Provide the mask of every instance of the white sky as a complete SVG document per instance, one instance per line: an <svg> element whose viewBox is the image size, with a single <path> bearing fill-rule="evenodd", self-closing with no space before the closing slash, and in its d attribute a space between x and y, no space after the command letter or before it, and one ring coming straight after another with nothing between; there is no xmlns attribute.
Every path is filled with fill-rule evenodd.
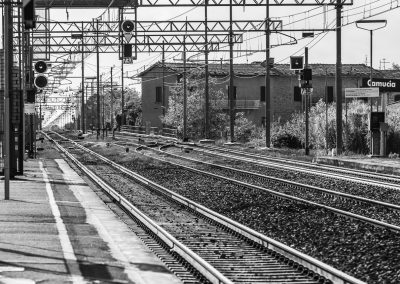
<svg viewBox="0 0 400 284"><path fill-rule="evenodd" d="M385 12L371 19L386 19L388 23L386 27L374 32L373 59L374 68L384 67L383 60L389 63L384 64L387 70L394 63L400 64L399 40L400 30L400 17L399 0L354 0L355 5L344 7L343 16L343 23L353 22L371 14ZM272 49L271 54L277 63L289 63L290 55L303 55L305 45L309 47L309 63L336 63L336 32L329 32L314 38L300 40L297 44L289 46L279 46ZM270 14L271 18L281 19L285 28L322 28L326 24L332 24L331 27L335 27L335 10L324 14L324 7L271 7ZM362 63L369 62L370 52L370 35L368 31L357 29L355 23L343 26L342 35L342 63ZM202 20L204 15L203 7L193 8L152 8L138 8L138 20L166 20L175 19ZM233 14L234 19L251 20L265 20L265 7L245 8L239 7L234 9ZM136 70L152 64L161 58L160 54L152 54L144 53L138 55L138 59L133 65L125 65L125 70L132 71L128 74L134 74ZM209 8L209 20L229 20L229 8ZM111 65L121 66L116 56L107 55L100 56L101 72L108 72ZM244 37L259 35L260 37L242 44L242 48L265 48L265 37L261 34L249 33ZM91 18L98 16L102 11L93 11L69 10L70 21L74 18L77 20L88 19L88 15L92 14ZM265 52L260 52L252 55L234 54L235 56L242 55L233 62L240 63L265 60ZM95 75L95 56L93 55L87 60L88 74ZM271 44L283 43L287 38L283 36L271 35ZM222 57L228 59L228 53L211 53L210 59L218 60ZM65 10L58 10L51 13L59 19L66 16ZM166 59L181 58L181 54L167 54ZM293 33L285 33L300 39L300 33ZM289 24L294 21L299 21L295 24ZM332 10L332 6L326 9ZM314 17L310 17L314 14L318 15ZM121 76L117 72L115 76Z"/></svg>
<svg viewBox="0 0 400 284"><path fill-rule="evenodd" d="M399 40L400 30L400 9L395 7L400 6L400 0L354 0L354 6L344 6L343 19L344 24L360 19L371 14L378 13L389 10L392 6L393 10L382 13L372 19L384 19L388 21L387 27L374 32L373 59L373 68L379 68L381 60L386 59L386 70L394 63L400 64ZM309 63L336 63L336 36L333 31L312 39L299 40L297 44L289 46L279 46L272 49L271 55L277 63L289 63L290 55L303 55L305 45L309 47ZM326 24L335 23L335 11L324 13L324 7L271 7L270 16L275 19L281 19L285 28L321 28ZM367 59L369 65L370 41L369 32L358 29L353 23L343 27L342 36L342 63L365 63ZM138 20L166 20L175 19L202 20L204 15L204 7L190 8L138 8ZM51 13L51 19L61 21L66 20L68 10L69 20L86 21L98 16L105 10L53 9ZM251 20L265 20L265 7L244 8L236 7L233 13L234 19ZM134 74L136 70L152 64L161 59L161 55L144 53L138 55L138 60L133 64L125 65L125 71L130 71L129 75ZM116 55L103 53L100 57L100 73L109 74L111 66L116 65L114 81L118 81L120 75L118 71L120 63ZM209 20L229 20L229 7L219 8L209 8ZM244 37L259 35L260 37L242 44L242 48L265 48L265 38L262 34L248 33ZM239 63L265 60L265 52L259 52L252 55L236 54L233 56L241 56L233 61ZM85 76L94 76L96 69L96 58L93 53L85 62ZM271 45L284 42L288 37L271 35ZM211 53L210 59L217 60L221 58L228 59L228 53ZM181 54L167 54L166 59L181 58ZM74 78L71 87L75 88L79 86L80 80ZM80 76L80 65L78 65L73 76ZM287 32L286 34L300 38L300 33L293 33ZM135 82L127 80L127 85ZM290 23L294 21L299 21L295 24ZM328 11L334 8L329 6ZM117 13L111 11L111 15ZM310 17L314 14L319 16Z"/></svg>

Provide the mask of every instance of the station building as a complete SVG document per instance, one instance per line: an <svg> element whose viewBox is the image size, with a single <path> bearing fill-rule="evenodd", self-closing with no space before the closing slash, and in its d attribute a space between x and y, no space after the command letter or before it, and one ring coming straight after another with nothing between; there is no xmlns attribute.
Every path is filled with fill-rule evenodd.
<svg viewBox="0 0 400 284"><path fill-rule="evenodd" d="M170 88L182 81L183 63L164 63L164 69L160 61L153 65L143 70L137 77L142 78L142 103L143 123L155 127L162 127L161 118L168 106L168 99L171 92ZM234 83L236 98L236 112L242 112L257 125L262 125L265 119L265 68L261 62L256 62L249 64L234 64ZM273 120L280 118L282 122L289 119L292 113L304 110L304 97L299 86L298 74L291 70L289 64L276 64L270 69L271 99L271 112ZM314 104L321 99L330 102L335 101L335 80L336 64L310 64L313 73L311 103ZM370 68L364 64L342 64L343 96L345 88L357 88L363 86L363 79L370 78ZM229 64L209 64L209 75L218 80L217 86L226 93L226 111L228 108ZM395 72L381 71L373 69L373 78L400 78L400 74ZM396 93L390 92L388 98L388 102L400 101L400 92ZM203 67L195 64L187 64L187 70ZM162 94L164 84L164 97Z"/></svg>

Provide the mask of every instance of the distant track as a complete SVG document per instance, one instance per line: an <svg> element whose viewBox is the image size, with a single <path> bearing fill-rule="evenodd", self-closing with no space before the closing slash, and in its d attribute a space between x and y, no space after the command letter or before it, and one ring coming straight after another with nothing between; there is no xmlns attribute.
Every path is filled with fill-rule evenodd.
<svg viewBox="0 0 400 284"><path fill-rule="evenodd" d="M294 160L283 158L269 157L265 155L251 153L239 150L229 149L223 147L195 144L197 145L193 145L195 151L202 151L209 154L245 161L251 162L271 167L280 168L287 170L291 170L324 176L333 177L345 180L356 181L362 183L387 187L400 190L400 177L396 176L353 169L343 168L332 166L319 164L315 164L307 162Z"/></svg>

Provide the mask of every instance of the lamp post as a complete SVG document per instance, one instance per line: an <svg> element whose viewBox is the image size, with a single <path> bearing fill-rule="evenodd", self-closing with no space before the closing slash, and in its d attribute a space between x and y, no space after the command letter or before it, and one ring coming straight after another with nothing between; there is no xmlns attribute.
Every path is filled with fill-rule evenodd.
<svg viewBox="0 0 400 284"><path fill-rule="evenodd" d="M387 24L387 20L358 20L360 21L356 21L356 26L361 29L366 30L370 32L370 82L372 88L373 76L373 31L384 28ZM370 132L371 146L371 154L373 154L374 153L373 148L373 138L372 131ZM372 115L373 98L371 98L371 113Z"/></svg>
<svg viewBox="0 0 400 284"><path fill-rule="evenodd" d="M370 77L371 83L372 85L373 67L373 31L384 28L387 24L387 20L358 20L360 21L356 21L356 26L361 29L366 30L370 32L370 69L371 67L370 73Z"/></svg>

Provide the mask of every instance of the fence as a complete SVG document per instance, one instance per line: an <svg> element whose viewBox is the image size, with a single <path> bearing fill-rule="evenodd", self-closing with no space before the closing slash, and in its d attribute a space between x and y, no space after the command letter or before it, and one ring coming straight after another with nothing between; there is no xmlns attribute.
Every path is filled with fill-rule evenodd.
<svg viewBox="0 0 400 284"><path fill-rule="evenodd" d="M158 127L151 127L137 126L123 125L125 126L121 126L121 130L127 132L142 134L168 136L166 137L177 138L178 135L177 130L178 129L170 128L163 128L159 129Z"/></svg>

